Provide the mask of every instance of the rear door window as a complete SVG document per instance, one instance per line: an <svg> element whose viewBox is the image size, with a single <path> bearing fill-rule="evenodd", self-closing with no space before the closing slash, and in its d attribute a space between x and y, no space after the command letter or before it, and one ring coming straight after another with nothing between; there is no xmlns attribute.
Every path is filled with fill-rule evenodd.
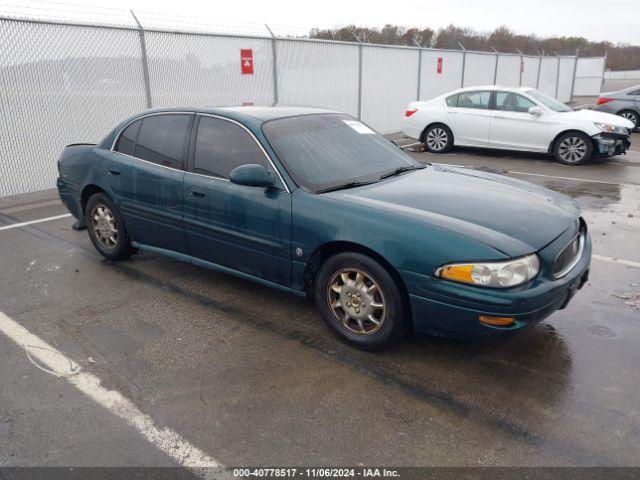
<svg viewBox="0 0 640 480"><path fill-rule="evenodd" d="M458 94L457 103L457 108L489 109L489 105L491 96L491 92L487 91L471 91Z"/></svg>
<svg viewBox="0 0 640 480"><path fill-rule="evenodd" d="M181 169L184 163L187 147L187 134L192 115L184 114L164 114L162 115L154 115L143 118L134 151L134 156L141 159L172 168Z"/></svg>
<svg viewBox="0 0 640 480"><path fill-rule="evenodd" d="M270 169L264 153L253 137L245 130L232 122L212 117L202 116L199 122L195 145L193 172L220 178L228 179L231 171L236 167L247 164L258 164Z"/></svg>

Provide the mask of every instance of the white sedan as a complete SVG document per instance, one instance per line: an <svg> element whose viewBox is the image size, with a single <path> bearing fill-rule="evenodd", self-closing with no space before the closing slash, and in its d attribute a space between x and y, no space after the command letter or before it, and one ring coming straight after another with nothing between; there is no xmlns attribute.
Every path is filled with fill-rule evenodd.
<svg viewBox="0 0 640 480"><path fill-rule="evenodd" d="M454 145L463 146L550 153L561 163L576 165L583 163L594 155L609 156L625 153L630 145L630 133L634 125L627 119L615 115L589 110L574 110L566 105L532 88L513 88L493 86L460 89L426 101L411 102L406 111L402 129L404 134L423 143L428 150L434 153L448 152Z"/></svg>

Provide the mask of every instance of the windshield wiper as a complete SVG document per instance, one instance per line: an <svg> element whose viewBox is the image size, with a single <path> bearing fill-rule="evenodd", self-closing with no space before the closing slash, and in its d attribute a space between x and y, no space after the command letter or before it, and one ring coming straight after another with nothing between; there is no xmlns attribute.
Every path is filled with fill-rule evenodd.
<svg viewBox="0 0 640 480"><path fill-rule="evenodd" d="M375 183L379 180L375 180L371 181L354 181L343 184L328 187L321 189L315 191L316 194L320 193L324 193L328 192L357 187L374 183Z"/></svg>
<svg viewBox="0 0 640 480"><path fill-rule="evenodd" d="M398 175L401 173L408 171L427 168L426 167L426 165L414 165L410 166L405 166L397 168L380 176L380 180L388 178L394 176Z"/></svg>

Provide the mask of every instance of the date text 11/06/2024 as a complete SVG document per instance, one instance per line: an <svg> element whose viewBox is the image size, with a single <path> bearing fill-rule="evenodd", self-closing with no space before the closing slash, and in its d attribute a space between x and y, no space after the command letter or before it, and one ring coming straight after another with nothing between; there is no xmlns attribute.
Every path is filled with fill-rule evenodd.
<svg viewBox="0 0 640 480"><path fill-rule="evenodd" d="M369 478L397 478L401 476L397 470L384 468L307 468L303 469L297 468L238 468L233 470L233 476L239 478L248 478L252 477L263 478L287 477L320 478L354 478L358 477Z"/></svg>

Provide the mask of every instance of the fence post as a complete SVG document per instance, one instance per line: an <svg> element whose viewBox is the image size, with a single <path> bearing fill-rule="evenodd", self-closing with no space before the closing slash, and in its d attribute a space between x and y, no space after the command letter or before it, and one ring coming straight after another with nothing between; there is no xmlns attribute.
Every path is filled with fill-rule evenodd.
<svg viewBox="0 0 640 480"><path fill-rule="evenodd" d="M363 46L361 41L359 37L355 33L351 32L354 37L358 43L359 50L358 67L358 95L357 114L357 118L361 121L362 107L362 74Z"/></svg>
<svg viewBox="0 0 640 480"><path fill-rule="evenodd" d="M146 102L147 108L152 108L152 102L149 71L148 64L148 59L146 45L145 33L144 29L142 25L139 21L133 10L129 10L131 14L139 28L139 34L141 49L141 58L142 62L143 76L145 88L145 92Z"/></svg>
<svg viewBox="0 0 640 480"><path fill-rule="evenodd" d="M274 99L273 106L277 105L279 100L278 87L277 62L277 40L274 34L270 28L266 23L265 26L271 36L272 40L272 66L273 88L273 93Z"/></svg>
<svg viewBox="0 0 640 480"><path fill-rule="evenodd" d="M540 78L541 72L542 63L544 54L544 52L539 52L539 58L537 76L536 85L536 89L539 89Z"/></svg>
<svg viewBox="0 0 640 480"><path fill-rule="evenodd" d="M499 62L499 53L492 45L491 49L495 52L495 62L494 69L493 84L496 85L497 83L498 66Z"/></svg>
<svg viewBox="0 0 640 480"><path fill-rule="evenodd" d="M463 52L462 68L461 77L461 83L460 87L463 88L464 86L465 71L466 57L466 51L465 47L460 43L462 42L458 42L458 44L462 50Z"/></svg>
<svg viewBox="0 0 640 480"><path fill-rule="evenodd" d="M416 100L418 101L420 100L421 90L421 81L422 59L422 45L414 38L413 40L415 45L418 47L418 68L417 83L417 87Z"/></svg>
<svg viewBox="0 0 640 480"><path fill-rule="evenodd" d="M516 49L520 56L519 73L519 86L522 86L523 66L523 53L518 49Z"/></svg>
<svg viewBox="0 0 640 480"><path fill-rule="evenodd" d="M555 94L555 98L558 99L559 88L560 74L560 66L561 58L558 52L554 52L557 57L557 64L556 81Z"/></svg>
<svg viewBox="0 0 640 480"><path fill-rule="evenodd" d="M603 87L604 89L605 77L606 67L608 52L606 49L603 61L602 78L601 82L601 86L600 90L602 93ZM624 75L626 79L626 72Z"/></svg>
<svg viewBox="0 0 640 480"><path fill-rule="evenodd" d="M579 48L576 49L574 64L573 75L573 76L571 88L570 101L573 99L574 94L576 77L578 61L579 61Z"/></svg>

